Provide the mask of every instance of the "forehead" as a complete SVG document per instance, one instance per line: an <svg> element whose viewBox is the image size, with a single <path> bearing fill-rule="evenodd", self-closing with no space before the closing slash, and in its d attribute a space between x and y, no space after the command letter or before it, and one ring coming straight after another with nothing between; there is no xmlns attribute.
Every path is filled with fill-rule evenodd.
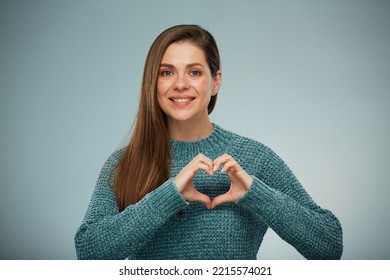
<svg viewBox="0 0 390 280"><path fill-rule="evenodd" d="M165 52L162 59L162 63L167 63L175 65L183 65L195 63L199 63L205 65L206 65L206 61L204 51L199 47L191 43L187 42L177 42L179 43L174 43L169 46Z"/></svg>

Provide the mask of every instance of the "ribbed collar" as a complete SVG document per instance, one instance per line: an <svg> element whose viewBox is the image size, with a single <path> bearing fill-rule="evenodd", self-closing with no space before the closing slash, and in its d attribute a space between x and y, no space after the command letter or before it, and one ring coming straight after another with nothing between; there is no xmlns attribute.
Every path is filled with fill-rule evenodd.
<svg viewBox="0 0 390 280"><path fill-rule="evenodd" d="M227 146L231 143L232 138L234 134L213 123L214 128L211 134L206 137L196 141L187 141L171 140L171 147L175 157L179 158L182 157L193 157L200 153L202 153L208 156L212 156L219 155L226 150Z"/></svg>

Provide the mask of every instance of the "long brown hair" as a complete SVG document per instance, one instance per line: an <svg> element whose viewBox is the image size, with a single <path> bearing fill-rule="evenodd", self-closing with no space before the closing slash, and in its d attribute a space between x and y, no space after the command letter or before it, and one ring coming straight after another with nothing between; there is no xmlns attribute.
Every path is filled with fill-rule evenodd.
<svg viewBox="0 0 390 280"><path fill-rule="evenodd" d="M148 193L163 184L170 176L171 159L170 148L170 140L167 127L167 118L164 112L160 109L157 98L157 82L161 61L166 50L172 43L186 41L191 43L199 47L203 50L212 75L215 76L220 68L220 59L217 45L212 35L207 31L196 25L178 25L170 28L161 33L156 39L151 46L146 59L143 76L138 112L134 123L130 142L117 166L114 190L117 198L120 211L123 211L126 207L139 201ZM213 111L216 101L217 95L211 97L208 107L209 114Z"/></svg>

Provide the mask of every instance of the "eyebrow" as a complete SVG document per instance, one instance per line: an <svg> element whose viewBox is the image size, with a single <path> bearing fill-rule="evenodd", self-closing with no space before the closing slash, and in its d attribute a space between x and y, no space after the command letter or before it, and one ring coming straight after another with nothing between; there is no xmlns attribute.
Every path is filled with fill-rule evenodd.
<svg viewBox="0 0 390 280"><path fill-rule="evenodd" d="M187 65L186 64L186 68L191 68L197 66L201 66L203 68L205 67L200 63L192 63ZM163 63L159 65L161 66L159 67L175 68L177 68L174 65L165 63Z"/></svg>

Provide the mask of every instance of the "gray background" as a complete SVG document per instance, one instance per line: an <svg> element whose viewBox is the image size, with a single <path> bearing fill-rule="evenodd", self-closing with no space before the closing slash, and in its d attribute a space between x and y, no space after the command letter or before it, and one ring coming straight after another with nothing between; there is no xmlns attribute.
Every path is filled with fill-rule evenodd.
<svg viewBox="0 0 390 280"><path fill-rule="evenodd" d="M389 186L390 144L389 110L390 2L377 0L363 1L172 1L94 1L90 0L58 1L47 0L31 1L0 1L0 192L0 259L75 259L73 236L84 215L100 169L110 153L124 141L136 112L143 64L150 44L161 31L173 25L184 23L199 23L214 35L219 45L223 64L223 83L212 120L225 128L260 141L271 147L284 159L312 196L321 206L331 209L341 220L344 232L344 259L390 259ZM301 259L300 254L269 230L257 257L267 259Z"/></svg>

